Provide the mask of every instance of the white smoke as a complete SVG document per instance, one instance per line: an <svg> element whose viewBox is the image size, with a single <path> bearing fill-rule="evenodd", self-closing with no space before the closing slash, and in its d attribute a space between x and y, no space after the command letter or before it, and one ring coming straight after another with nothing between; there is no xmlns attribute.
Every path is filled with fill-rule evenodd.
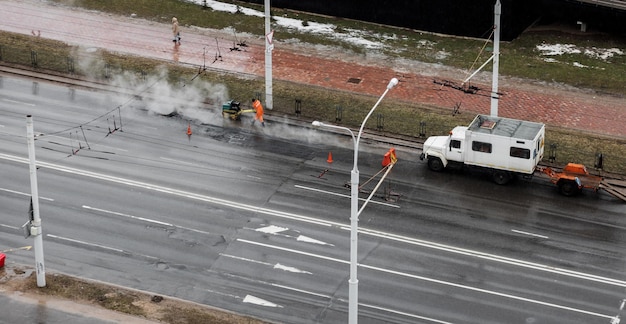
<svg viewBox="0 0 626 324"><path fill-rule="evenodd" d="M308 127L292 126L290 120L275 115L266 117L266 127L262 127L259 122L251 125L254 114L245 114L239 122L222 117L222 104L231 99L227 87L223 84L215 84L205 81L200 77L194 78L194 74L190 74L176 82L172 82L166 67L162 67L155 73L148 75L127 71L108 70L98 52L82 49L78 65L90 78L99 79L106 75L108 79L108 84L117 88L127 94L107 98L111 109L118 107L126 111L121 113L127 116L129 114L139 117L131 111L140 109L164 116L177 115L187 120L204 124L239 127L271 137L286 139L297 139L315 145L321 144L331 146L351 148L353 144L348 132L335 132L324 129L319 130ZM269 115L273 113L266 110ZM375 147L376 151L382 150Z"/></svg>
<svg viewBox="0 0 626 324"><path fill-rule="evenodd" d="M110 84L123 89L128 93L128 98L141 101L145 110L162 115L178 115L188 120L196 120L202 123L209 123L221 117L221 104L228 100L228 90L224 84L213 84L198 78L191 81L192 75L187 79L182 79L172 84L168 79L168 72L166 68L160 68L156 74L144 76L134 73L126 72L112 76Z"/></svg>

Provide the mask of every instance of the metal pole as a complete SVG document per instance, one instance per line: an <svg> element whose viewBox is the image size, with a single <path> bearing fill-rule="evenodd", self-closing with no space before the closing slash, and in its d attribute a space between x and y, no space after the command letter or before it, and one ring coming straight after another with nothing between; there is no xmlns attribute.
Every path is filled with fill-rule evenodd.
<svg viewBox="0 0 626 324"><path fill-rule="evenodd" d="M358 163L358 148L361 136L366 122L390 89L398 84L398 79L392 78L388 84L387 88L369 112L363 121L356 137L351 129L342 126L328 125L318 121L311 122L314 127L324 127L340 129L349 132L352 138L354 146L354 151L353 168L351 172L351 203L350 226L350 267L349 290L349 324L358 324L358 281L357 276L358 224L358 217L360 213L358 209L359 178ZM371 195L366 202L371 198Z"/></svg>
<svg viewBox="0 0 626 324"><path fill-rule="evenodd" d="M358 245L358 203L359 181L359 173L357 165L358 155L358 139L354 139L353 135L354 143L354 164L351 173L351 206L350 229L350 267L349 290L349 324L358 324L358 281L357 277Z"/></svg>
<svg viewBox="0 0 626 324"><path fill-rule="evenodd" d="M500 52L499 46L500 38L500 27L501 5L500 0L497 0L494 9L494 25L495 29L494 33L493 60L492 82L491 105L491 109L490 116L498 116L498 102L499 98L498 91L499 58Z"/></svg>
<svg viewBox="0 0 626 324"><path fill-rule="evenodd" d="M398 84L398 79L392 78L388 84L387 88L366 116L362 123L357 136L354 140L354 154L353 169L351 173L351 216L350 220L351 224L350 229L350 268L349 291L349 324L358 324L358 290L357 267L358 257L357 253L358 247L358 209L359 173L357 164L358 160L358 148L361 136L366 122L390 89Z"/></svg>
<svg viewBox="0 0 626 324"><path fill-rule="evenodd" d="M265 108L270 110L273 109L273 100L272 69L272 56L273 42L271 43L269 37L271 30L270 22L271 18L270 9L270 0L264 0L265 12L265 33L266 37L265 42L266 46L265 55L265 87L266 93L265 104Z"/></svg>
<svg viewBox="0 0 626 324"><path fill-rule="evenodd" d="M46 287L45 275L44 256L43 250L42 233L41 220L39 211L37 178L36 173L36 165L34 140L33 121L31 115L27 115L27 138L30 170L31 196L33 208L33 222L31 228L31 233L34 237L35 263L37 278L37 287Z"/></svg>

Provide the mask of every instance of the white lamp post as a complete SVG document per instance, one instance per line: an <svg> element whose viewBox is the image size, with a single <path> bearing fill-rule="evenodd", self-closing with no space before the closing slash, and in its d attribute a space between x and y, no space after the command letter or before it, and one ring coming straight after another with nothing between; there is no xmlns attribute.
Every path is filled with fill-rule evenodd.
<svg viewBox="0 0 626 324"><path fill-rule="evenodd" d="M351 172L351 196L350 237L350 268L349 291L349 324L358 324L358 290L357 267L358 227L358 222L359 210L358 212L359 173L357 164L358 160L358 149L360 138L362 134L364 126L371 115L385 96L389 90L398 84L398 79L392 78L387 86L387 88L369 112L363 121L356 137L350 128L340 126L325 124L316 120L311 124L316 127L323 127L340 129L348 131L352 137L354 146L354 153L353 168Z"/></svg>
<svg viewBox="0 0 626 324"><path fill-rule="evenodd" d="M46 287L44 259L42 235L42 224L39 209L39 201L37 180L36 169L37 171L35 154L34 133L32 115L27 115L27 138L30 172L31 194L31 200L33 211L33 218L31 224L29 236L34 236L35 263L37 278L37 287Z"/></svg>
<svg viewBox="0 0 626 324"><path fill-rule="evenodd" d="M271 110L273 109L273 102L272 59L273 41L272 43L273 34L271 30L271 25L270 23L271 19L270 0L264 0L265 20L265 32L266 38L265 45L266 43L265 58L265 88L266 92L265 103L265 108Z"/></svg>

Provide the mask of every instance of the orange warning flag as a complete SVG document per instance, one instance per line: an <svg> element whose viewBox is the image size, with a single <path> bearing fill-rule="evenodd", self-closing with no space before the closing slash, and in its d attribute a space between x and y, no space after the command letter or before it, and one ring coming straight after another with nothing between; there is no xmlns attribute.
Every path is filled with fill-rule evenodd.
<svg viewBox="0 0 626 324"><path fill-rule="evenodd" d="M329 164L333 162L332 155L332 154L329 150L328 157L327 161Z"/></svg>
<svg viewBox="0 0 626 324"><path fill-rule="evenodd" d="M382 166L385 167L389 165L390 164L394 164L397 162L397 158L395 153L395 149L393 148L392 148L386 153L385 154L382 162Z"/></svg>

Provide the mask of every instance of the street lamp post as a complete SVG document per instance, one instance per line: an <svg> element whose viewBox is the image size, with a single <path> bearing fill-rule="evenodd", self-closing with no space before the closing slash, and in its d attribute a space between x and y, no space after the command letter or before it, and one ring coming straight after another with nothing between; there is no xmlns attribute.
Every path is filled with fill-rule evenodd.
<svg viewBox="0 0 626 324"><path fill-rule="evenodd" d="M33 211L33 215L29 235L33 235L34 237L35 262L37 278L37 287L46 287L44 259L42 233L42 224L39 209L39 201L37 180L36 169L37 171L35 154L34 133L32 115L27 115L27 140L30 170L31 196L31 206Z"/></svg>
<svg viewBox="0 0 626 324"><path fill-rule="evenodd" d="M356 137L350 128L340 126L325 124L316 120L311 124L316 127L321 127L341 129L349 132L353 140L354 148L353 168L351 172L351 205L350 228L350 268L349 291L349 324L358 324L358 290L357 267L358 229L358 219L359 213L358 209L359 177L359 173L357 164L358 160L358 148L361 135L366 122L390 89L398 84L398 79L392 78L384 92L369 112L363 121Z"/></svg>

